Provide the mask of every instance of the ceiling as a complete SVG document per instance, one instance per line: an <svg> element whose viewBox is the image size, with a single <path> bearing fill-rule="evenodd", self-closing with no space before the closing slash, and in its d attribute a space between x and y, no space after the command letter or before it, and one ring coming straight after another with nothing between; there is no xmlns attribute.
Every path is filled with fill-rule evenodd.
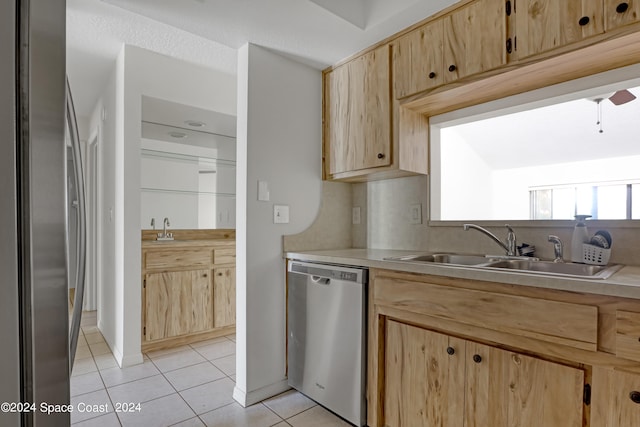
<svg viewBox="0 0 640 427"><path fill-rule="evenodd" d="M248 42L263 46L316 68L322 69L371 45L453 4L454 0L179 0L67 0L67 67L78 116L89 116L108 78L122 45L128 44L228 73L236 74L237 49Z"/></svg>

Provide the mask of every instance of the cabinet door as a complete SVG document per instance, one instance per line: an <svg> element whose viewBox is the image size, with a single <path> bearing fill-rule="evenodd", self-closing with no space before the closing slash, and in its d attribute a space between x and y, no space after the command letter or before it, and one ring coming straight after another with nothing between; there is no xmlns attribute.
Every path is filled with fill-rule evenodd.
<svg viewBox="0 0 640 427"><path fill-rule="evenodd" d="M214 304L214 327L216 328L235 325L236 294L235 279L235 267L217 268L213 270L214 274L214 294L213 298Z"/></svg>
<svg viewBox="0 0 640 427"><path fill-rule="evenodd" d="M442 45L443 33L443 20L439 19L414 30L398 39L393 46L394 85L396 98L401 98L415 94L442 84L444 80L443 71Z"/></svg>
<svg viewBox="0 0 640 427"><path fill-rule="evenodd" d="M506 63L506 23L505 2L501 0L477 0L458 9L444 17L444 41L443 45L444 61L444 76L445 82L450 82L460 78L492 69L500 66Z"/></svg>
<svg viewBox="0 0 640 427"><path fill-rule="evenodd" d="M640 423L640 375L636 374L600 368L593 368L592 403L593 404L591 425L599 427L637 427Z"/></svg>
<svg viewBox="0 0 640 427"><path fill-rule="evenodd" d="M430 427L458 427L463 425L464 393L464 342L465 341L393 321L387 321L385 361L384 425L390 427L413 427L417 426Z"/></svg>
<svg viewBox="0 0 640 427"><path fill-rule="evenodd" d="M575 1L557 0L518 0L516 12L516 49L518 58L523 58L551 50L555 48L569 44L604 31L603 6L602 0L579 0Z"/></svg>
<svg viewBox="0 0 640 427"><path fill-rule="evenodd" d="M192 270L194 271L154 273L146 275L145 300L146 310L145 329L147 342L211 329L213 323L212 290L209 270Z"/></svg>
<svg viewBox="0 0 640 427"><path fill-rule="evenodd" d="M466 350L466 361L467 365L465 423L465 427L487 427L532 426L536 425L548 427L581 427L583 423L583 402L584 372L578 369L467 341Z"/></svg>
<svg viewBox="0 0 640 427"><path fill-rule="evenodd" d="M606 23L606 29L607 31L629 24L640 22L640 0L604 0L605 15Z"/></svg>
<svg viewBox="0 0 640 427"><path fill-rule="evenodd" d="M325 75L325 148L328 152L329 160L329 172L333 174L381 166L391 165L391 129L390 62L389 46L386 45L358 57L349 62L338 67Z"/></svg>

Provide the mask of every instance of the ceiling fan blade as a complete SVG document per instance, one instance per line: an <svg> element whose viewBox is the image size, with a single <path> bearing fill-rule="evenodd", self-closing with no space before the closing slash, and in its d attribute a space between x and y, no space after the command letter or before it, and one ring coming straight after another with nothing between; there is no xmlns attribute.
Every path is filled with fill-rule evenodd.
<svg viewBox="0 0 640 427"><path fill-rule="evenodd" d="M636 96L631 93L630 91L626 90L620 90L616 92L612 95L612 96L608 98L614 105L621 105L627 103L636 99Z"/></svg>

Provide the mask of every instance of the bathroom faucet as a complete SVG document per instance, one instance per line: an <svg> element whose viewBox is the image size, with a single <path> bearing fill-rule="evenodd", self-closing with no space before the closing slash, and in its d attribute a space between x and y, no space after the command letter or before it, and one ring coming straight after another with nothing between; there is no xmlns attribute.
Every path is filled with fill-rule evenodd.
<svg viewBox="0 0 640 427"><path fill-rule="evenodd" d="M517 256L517 250L516 237L515 233L511 227L507 223L505 226L508 230L506 240L506 244L504 243L497 237L492 233L486 229L480 226L473 224L463 224L463 228L466 232L470 229L474 229L479 231L483 233L489 237L499 245L505 250L507 256Z"/></svg>
<svg viewBox="0 0 640 427"><path fill-rule="evenodd" d="M163 223L163 232L157 234L157 240L174 240L173 235L173 233L169 232L168 233L168 228L170 225L169 219L165 216Z"/></svg>
<svg viewBox="0 0 640 427"><path fill-rule="evenodd" d="M554 263L562 263L564 262L563 257L563 244L559 237L555 235L549 235L548 237L548 241L553 243L554 245Z"/></svg>
<svg viewBox="0 0 640 427"><path fill-rule="evenodd" d="M151 221L150 225L154 231L155 229L155 218L152 218Z"/></svg>

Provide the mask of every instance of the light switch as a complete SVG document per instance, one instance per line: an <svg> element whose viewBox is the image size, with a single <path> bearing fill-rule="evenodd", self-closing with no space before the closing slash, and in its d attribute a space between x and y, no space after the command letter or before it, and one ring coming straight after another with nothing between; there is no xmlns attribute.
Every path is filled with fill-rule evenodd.
<svg viewBox="0 0 640 427"><path fill-rule="evenodd" d="M274 223L277 224L285 224L289 223L289 206L287 205L274 205Z"/></svg>
<svg viewBox="0 0 640 427"><path fill-rule="evenodd" d="M264 181L258 181L258 201L269 201L270 199L270 195L269 191L268 182Z"/></svg>

